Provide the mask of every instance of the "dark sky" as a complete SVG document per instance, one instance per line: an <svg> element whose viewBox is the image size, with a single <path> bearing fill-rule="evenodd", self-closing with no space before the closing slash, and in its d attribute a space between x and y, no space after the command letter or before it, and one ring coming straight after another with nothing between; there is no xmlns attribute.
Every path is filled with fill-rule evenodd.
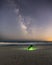
<svg viewBox="0 0 52 65"><path fill-rule="evenodd" d="M0 0L0 39L5 40L48 40L46 41L52 40L52 0Z"/></svg>

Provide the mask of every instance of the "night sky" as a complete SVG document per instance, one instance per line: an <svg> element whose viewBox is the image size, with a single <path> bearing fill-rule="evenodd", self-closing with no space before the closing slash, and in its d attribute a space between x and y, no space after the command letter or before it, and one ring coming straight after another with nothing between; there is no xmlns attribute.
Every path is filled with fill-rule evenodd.
<svg viewBox="0 0 52 65"><path fill-rule="evenodd" d="M41 40L52 41L52 0L0 0L0 39L5 40Z"/></svg>

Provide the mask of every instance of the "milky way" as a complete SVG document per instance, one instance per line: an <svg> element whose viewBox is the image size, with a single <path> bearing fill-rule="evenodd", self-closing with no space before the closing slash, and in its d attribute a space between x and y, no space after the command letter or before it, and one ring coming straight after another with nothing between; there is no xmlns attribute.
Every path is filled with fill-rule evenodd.
<svg viewBox="0 0 52 65"><path fill-rule="evenodd" d="M0 39L5 40L10 40L8 39L13 40L23 40L21 39L26 40L52 40L52 1L50 0L0 0Z"/></svg>

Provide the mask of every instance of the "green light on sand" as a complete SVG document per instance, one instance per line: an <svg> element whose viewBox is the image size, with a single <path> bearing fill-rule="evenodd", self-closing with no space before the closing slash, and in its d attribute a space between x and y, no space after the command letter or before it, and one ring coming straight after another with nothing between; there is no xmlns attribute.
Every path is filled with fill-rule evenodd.
<svg viewBox="0 0 52 65"><path fill-rule="evenodd" d="M31 51L39 49L35 47L35 48L32 47L27 50Z"/></svg>
<svg viewBox="0 0 52 65"><path fill-rule="evenodd" d="M28 48L29 51L37 50L38 48L37 47L33 47L31 44Z"/></svg>
<svg viewBox="0 0 52 65"><path fill-rule="evenodd" d="M30 47L32 48L27 49L30 50L34 50L34 48Z"/></svg>
<svg viewBox="0 0 52 65"><path fill-rule="evenodd" d="M35 46L31 45L29 46L24 48L20 48L20 50L24 50L31 51L35 50L35 52L38 48Z"/></svg>

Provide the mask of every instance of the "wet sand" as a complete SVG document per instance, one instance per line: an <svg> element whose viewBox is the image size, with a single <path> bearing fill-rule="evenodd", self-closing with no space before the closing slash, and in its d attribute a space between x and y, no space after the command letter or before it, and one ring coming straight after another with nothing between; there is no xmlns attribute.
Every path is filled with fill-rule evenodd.
<svg viewBox="0 0 52 65"><path fill-rule="evenodd" d="M52 46L37 46L39 49L31 51L25 50L24 50L19 49L27 46L19 46L21 47L17 46L7 46L9 47L5 46L4 47L0 47L0 65L52 65Z"/></svg>

